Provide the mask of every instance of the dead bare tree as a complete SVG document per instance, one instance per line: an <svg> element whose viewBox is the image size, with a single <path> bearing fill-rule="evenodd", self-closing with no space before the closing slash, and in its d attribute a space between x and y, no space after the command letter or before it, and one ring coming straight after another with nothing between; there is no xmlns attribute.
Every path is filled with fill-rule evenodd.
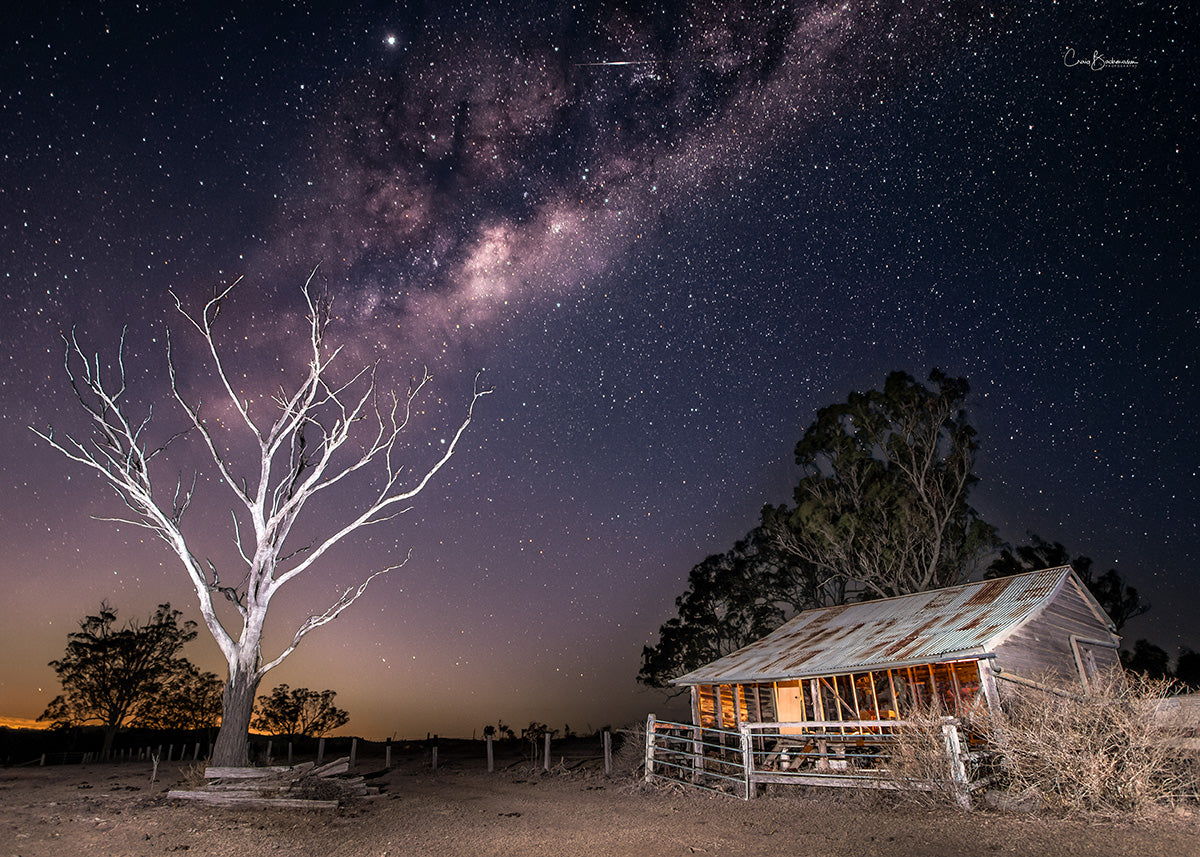
<svg viewBox="0 0 1200 857"><path fill-rule="evenodd" d="M329 550L360 529L386 521L410 509L407 505L451 458L472 419L475 403L490 390L480 388L478 376L465 417L437 461L412 476L395 461L399 437L408 425L416 398L432 378L427 370L412 380L405 395L379 395L374 366L365 367L343 384L332 381L329 372L341 349L327 349L324 335L331 316L331 298L312 293L315 270L304 285L310 348L305 376L290 392L281 387L274 397L277 413L270 423L252 418L249 400L239 398L217 344L213 323L240 279L218 291L198 317L188 313L174 294L177 309L202 338L227 401L258 454L243 474L212 430L198 400L193 405L181 390L168 336L167 354L172 392L191 426L157 447L147 441L152 412L136 418L127 400L122 333L114 380L102 378L99 356L89 359L74 334L65 339L65 370L76 397L90 419L91 435L84 439L30 427L44 441L70 459L96 471L120 496L133 516L107 519L149 529L175 552L197 592L202 617L228 663L221 727L211 760L214 765L244 765L247 758L247 735L257 689L264 675L291 654L306 634L328 623L361 597L374 579L404 565L408 558L372 572L327 608L303 620L287 647L266 661L260 645L270 602L284 585L311 570ZM234 494L233 539L246 571L239 585L227 585L211 560L203 567L180 526L197 486L178 479L169 497L154 490L150 464L175 440L194 431L201 438L226 487ZM368 494L337 530L296 548L287 541L307 501L361 470L374 477ZM213 601L225 597L237 612L228 626L218 615Z"/></svg>

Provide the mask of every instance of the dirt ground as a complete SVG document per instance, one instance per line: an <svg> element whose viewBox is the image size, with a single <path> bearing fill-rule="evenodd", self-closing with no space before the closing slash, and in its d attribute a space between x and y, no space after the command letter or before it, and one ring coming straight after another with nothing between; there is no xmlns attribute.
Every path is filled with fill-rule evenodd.
<svg viewBox="0 0 1200 857"><path fill-rule="evenodd" d="M402 759L393 769L370 778L383 794L322 811L228 809L166 799L166 792L198 777L195 764L160 765L158 782L150 783L150 763L101 764L0 769L0 857L72 857L76 855L131 857L189 852L198 855L312 855L316 857L407 855L635 855L653 857L694 854L783 855L794 857L961 855L1131 855L1171 857L1200 854L1200 813L1181 810L1142 824L1075 821L981 811L969 813L896 804L893 799L831 789L771 793L750 802L678 788L650 789L628 777L610 778L589 765L546 773L520 761L489 774L482 764L448 761L434 773L426 760ZM359 773L377 772L381 766L371 759L359 764Z"/></svg>

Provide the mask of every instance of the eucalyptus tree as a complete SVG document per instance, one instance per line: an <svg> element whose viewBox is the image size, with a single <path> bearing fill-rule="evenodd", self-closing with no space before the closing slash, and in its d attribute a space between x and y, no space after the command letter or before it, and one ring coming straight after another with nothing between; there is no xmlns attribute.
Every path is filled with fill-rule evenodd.
<svg viewBox="0 0 1200 857"><path fill-rule="evenodd" d="M979 441L966 411L967 381L933 370L928 388L901 371L889 374L881 391L852 392L845 402L822 408L797 444L795 458L803 474L794 491L794 505L764 508L764 525L783 551L807 568L822 585L840 589L843 597L888 597L952 585L965 581L997 543L994 528L983 521L969 504L969 490L978 481L973 469Z"/></svg>
<svg viewBox="0 0 1200 857"><path fill-rule="evenodd" d="M198 314L188 312L175 296L176 309L195 334L218 383L221 414L216 420L182 388L169 336L166 351L171 393L186 418L186 435L198 438L219 478L232 496L232 534L241 567L236 575L221 575L215 564L198 560L199 548L182 527L198 481L175 476L163 491L157 460L182 434L151 442L151 413L140 411L127 393L122 336L113 378L103 377L100 357L88 357L73 332L66 340L65 365L69 382L90 423L91 436L79 438L52 430L31 429L60 453L99 474L124 501L130 516L110 519L145 528L171 548L195 590L203 620L227 662L221 725L211 761L217 765L244 765L256 691L263 676L289 656L310 632L332 621L366 592L371 581L406 564L407 556L366 574L327 606L312 613L295 628L290 641L269 657L262 650L269 605L284 586L317 569L330 550L361 529L387 521L404 511L456 452L480 397L490 392L476 384L463 418L437 455L417 469L401 466L400 439L410 422L418 396L432 379L427 370L411 381L405 394L385 394L377 387L374 364L341 375L333 369L341 350L325 342L333 303L327 292L313 293L314 270L303 287L307 325L294 335L307 359L291 385L278 388L267 413L237 391L234 372L219 348L216 321L240 280L218 290ZM358 506L344 507L340 520L326 514L305 516L306 539L293 535L309 500L353 481L357 487ZM223 599L233 606L232 617L218 614L216 602ZM239 449L250 453L238 461Z"/></svg>
<svg viewBox="0 0 1200 857"><path fill-rule="evenodd" d="M320 737L349 722L349 713L333 704L337 693L332 690L315 691L307 688L291 688L286 684L281 684L272 689L269 695L259 696L253 723L254 728L274 735L294 738L303 737Z"/></svg>
<svg viewBox="0 0 1200 857"><path fill-rule="evenodd" d="M933 370L930 389L903 372L891 372L881 390L851 393L845 402L821 408L794 449L802 475L794 490L794 505L764 506L760 524L726 553L710 556L691 570L686 591L676 601L677 614L661 626L657 645L644 647L639 682L656 687L669 687L669 680L755 641L801 610L840 604L859 598L890 597L964 582L996 544L995 530L977 515L968 502L978 443L966 411L967 381Z"/></svg>
<svg viewBox="0 0 1200 857"><path fill-rule="evenodd" d="M38 719L63 728L94 722L103 726L104 738L102 757L108 758L116 734L140 709L158 695L172 675L191 666L178 656L180 649L196 636L196 622L180 622L181 612L162 603L144 624L132 619L121 627L117 623L117 610L103 601L98 612L79 621L79 630L70 634L63 658L51 662L63 689Z"/></svg>

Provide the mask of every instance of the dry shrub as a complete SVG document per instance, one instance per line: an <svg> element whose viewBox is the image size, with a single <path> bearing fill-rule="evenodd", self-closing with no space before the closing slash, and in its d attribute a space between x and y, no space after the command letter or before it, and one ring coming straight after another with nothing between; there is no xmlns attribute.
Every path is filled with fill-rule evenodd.
<svg viewBox="0 0 1200 857"><path fill-rule="evenodd" d="M947 751L944 729L948 723L958 728L959 721L945 716L943 711L936 706L931 709L906 715L905 725L893 742L887 746L886 776L893 786L896 793L905 801L927 806L938 805L957 805L960 790L952 775L951 762ZM960 730L960 736L976 731L972 725ZM967 753L966 741L963 737L962 752Z"/></svg>
<svg viewBox="0 0 1200 857"><path fill-rule="evenodd" d="M182 789L189 790L196 790L202 788L208 783L205 774L207 766L206 763L194 762L185 766L180 773L180 778L179 785Z"/></svg>
<svg viewBox="0 0 1200 857"><path fill-rule="evenodd" d="M612 760L613 773L615 777L632 779L641 777L645 774L646 724L641 722L620 730L614 737L616 745Z"/></svg>
<svg viewBox="0 0 1200 857"><path fill-rule="evenodd" d="M1195 753L1186 748L1183 730L1158 715L1171 688L1170 683L1117 673L1087 697L1020 686L1006 688L1004 711L991 715L988 729L991 743L1000 758L1004 784L1010 794L1037 796L1045 808L1066 812L1111 816L1146 815L1152 810L1198 795L1198 768Z"/></svg>

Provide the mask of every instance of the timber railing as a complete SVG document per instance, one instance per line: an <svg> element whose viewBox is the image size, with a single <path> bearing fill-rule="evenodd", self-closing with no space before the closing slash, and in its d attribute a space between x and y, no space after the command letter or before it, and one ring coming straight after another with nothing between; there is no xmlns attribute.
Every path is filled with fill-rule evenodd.
<svg viewBox="0 0 1200 857"><path fill-rule="evenodd" d="M748 736L740 732L658 720L651 714L647 722L647 740L645 766L645 778L648 783L655 779L679 782L701 789L723 793L733 793L750 800L752 787L747 760L751 758L745 745Z"/></svg>
<svg viewBox="0 0 1200 857"><path fill-rule="evenodd" d="M942 718L940 728L945 761L945 776L928 779L898 776L891 763L902 730L911 725L906 721L815 721L743 723L737 731L661 721L650 715L647 722L645 780L670 780L751 800L761 783L923 790L948 789L961 807L970 808L970 790L985 782L971 782L977 755L969 752L959 733L959 722L954 718Z"/></svg>

